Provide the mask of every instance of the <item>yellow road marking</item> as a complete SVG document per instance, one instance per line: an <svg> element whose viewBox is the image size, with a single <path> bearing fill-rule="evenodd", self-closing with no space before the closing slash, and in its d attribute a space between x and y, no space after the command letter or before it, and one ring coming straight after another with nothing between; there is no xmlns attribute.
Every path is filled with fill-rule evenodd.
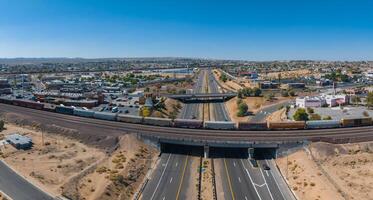
<svg viewBox="0 0 373 200"><path fill-rule="evenodd" d="M176 200L180 199L179 198L179 196L181 189L181 187L182 185L185 172L188 161L188 156L187 154L186 160L184 164L184 168L183 169L182 175L179 186L176 197Z"/></svg>
<svg viewBox="0 0 373 200"><path fill-rule="evenodd" d="M228 180L229 187L231 192L232 198L232 200L235 200L234 192L233 191L230 178L227 167L226 161L224 158L224 163L227 176Z"/></svg>

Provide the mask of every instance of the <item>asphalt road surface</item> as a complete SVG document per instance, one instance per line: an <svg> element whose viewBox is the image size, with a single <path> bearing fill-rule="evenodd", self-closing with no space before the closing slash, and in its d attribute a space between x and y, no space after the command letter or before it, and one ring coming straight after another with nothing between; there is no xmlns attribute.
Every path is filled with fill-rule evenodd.
<svg viewBox="0 0 373 200"><path fill-rule="evenodd" d="M213 108L214 117L215 121L230 121L230 118L225 106L224 102L213 102L215 103L210 103L212 110ZM208 71L208 79L209 89L209 93L220 93L217 81L210 68Z"/></svg>
<svg viewBox="0 0 373 200"><path fill-rule="evenodd" d="M201 119L202 117L201 113L200 112L200 108L202 104L196 103L186 103L180 113L180 118L185 119ZM194 86L193 91L195 93L202 93L204 84L205 72L205 70L201 70L198 75L198 77Z"/></svg>
<svg viewBox="0 0 373 200"><path fill-rule="evenodd" d="M187 155L165 153L161 155L160 161L153 174L151 179L146 186L143 192L142 199L145 200L151 200L186 199L190 199L193 197L188 196L187 192L188 186L188 180L190 176L191 170L191 156Z"/></svg>
<svg viewBox="0 0 373 200"><path fill-rule="evenodd" d="M291 104L291 103L287 101L288 102L284 102L276 104L266 107L262 109L251 118L250 122L264 122L267 116L272 113L276 111L282 106L286 106Z"/></svg>
<svg viewBox="0 0 373 200"><path fill-rule="evenodd" d="M0 162L0 190L7 194L10 197L15 200L52 200L53 198L36 187L20 176L1 161Z"/></svg>

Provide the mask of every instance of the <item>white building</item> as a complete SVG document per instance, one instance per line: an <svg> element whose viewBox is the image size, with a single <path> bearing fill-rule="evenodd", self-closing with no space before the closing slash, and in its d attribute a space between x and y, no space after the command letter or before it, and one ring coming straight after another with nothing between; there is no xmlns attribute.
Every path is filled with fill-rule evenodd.
<svg viewBox="0 0 373 200"><path fill-rule="evenodd" d="M303 108L312 107L321 107L325 105L326 103L325 99L320 97L311 97L307 96L305 97L300 97L296 98L296 106L299 107Z"/></svg>
<svg viewBox="0 0 373 200"><path fill-rule="evenodd" d="M312 97L308 96L304 97L300 97L296 98L296 106L299 107L303 108L312 107L322 107L327 105L327 106L331 107L348 104L349 102L349 97L346 95L323 95L321 96L314 96Z"/></svg>

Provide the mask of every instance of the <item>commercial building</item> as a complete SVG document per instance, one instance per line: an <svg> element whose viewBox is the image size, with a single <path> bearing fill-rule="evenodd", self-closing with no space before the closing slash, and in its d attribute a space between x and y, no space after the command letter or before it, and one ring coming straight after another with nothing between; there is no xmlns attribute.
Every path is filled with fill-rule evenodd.
<svg viewBox="0 0 373 200"><path fill-rule="evenodd" d="M300 97L296 98L296 106L299 107L303 108L312 107L322 107L326 106L333 107L341 105L345 105L349 103L349 96L345 95L323 95L321 96L314 96L312 97L308 96L304 97Z"/></svg>

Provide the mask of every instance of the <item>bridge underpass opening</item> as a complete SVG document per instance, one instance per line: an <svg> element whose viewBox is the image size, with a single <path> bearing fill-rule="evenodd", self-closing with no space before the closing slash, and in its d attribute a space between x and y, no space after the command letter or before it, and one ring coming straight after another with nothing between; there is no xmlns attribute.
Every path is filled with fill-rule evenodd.
<svg viewBox="0 0 373 200"><path fill-rule="evenodd" d="M183 145L180 144L160 143L161 154L162 153L179 154L186 155L199 156L203 156L204 154L204 146Z"/></svg>
<svg viewBox="0 0 373 200"><path fill-rule="evenodd" d="M252 151L252 158L256 159L257 160L276 159L276 154L277 148L254 148Z"/></svg>
<svg viewBox="0 0 373 200"><path fill-rule="evenodd" d="M212 158L240 158L244 159L248 158L249 154L248 152L248 148L241 148L223 147L210 147L209 150L209 157Z"/></svg>

